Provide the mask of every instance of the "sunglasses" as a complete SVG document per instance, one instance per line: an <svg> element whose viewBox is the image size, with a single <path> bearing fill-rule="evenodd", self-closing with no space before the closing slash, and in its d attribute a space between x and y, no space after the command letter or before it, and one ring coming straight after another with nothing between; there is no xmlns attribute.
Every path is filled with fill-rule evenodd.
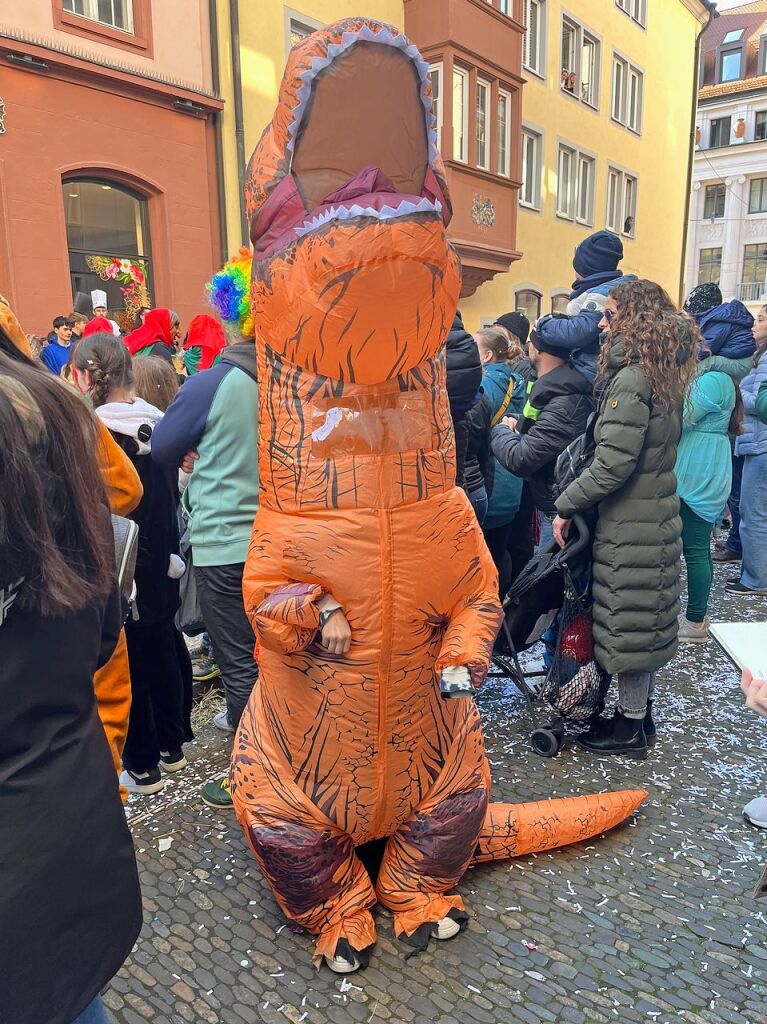
<svg viewBox="0 0 767 1024"><path fill-rule="evenodd" d="M604 319L606 320L608 324L612 324L615 314L613 311L606 309L603 312Z"/></svg>

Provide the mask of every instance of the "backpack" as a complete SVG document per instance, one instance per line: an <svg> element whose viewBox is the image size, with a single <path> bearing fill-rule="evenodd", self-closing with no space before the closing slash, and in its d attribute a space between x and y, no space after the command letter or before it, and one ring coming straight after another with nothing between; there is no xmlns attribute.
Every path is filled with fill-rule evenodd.
<svg viewBox="0 0 767 1024"><path fill-rule="evenodd" d="M584 433L570 443L557 459L555 469L555 480L558 491L561 495L567 487L589 467L595 456L596 446L594 432L598 413L595 409L589 416Z"/></svg>
<svg viewBox="0 0 767 1024"><path fill-rule="evenodd" d="M139 529L136 523L127 518L112 514L111 518L114 538L118 589L120 594L121 609L123 623L127 618L135 597L135 584L134 580L138 548Z"/></svg>

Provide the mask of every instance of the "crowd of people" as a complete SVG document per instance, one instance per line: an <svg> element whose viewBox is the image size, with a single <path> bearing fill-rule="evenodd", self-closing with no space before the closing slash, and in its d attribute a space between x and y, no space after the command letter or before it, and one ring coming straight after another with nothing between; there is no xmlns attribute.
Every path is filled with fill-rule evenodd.
<svg viewBox="0 0 767 1024"><path fill-rule="evenodd" d="M177 314L167 308L143 309L126 335L108 315L105 293L93 293L93 315L57 316L45 341L25 336L7 303L0 302L0 423L5 444L0 452L0 625L4 647L4 718L0 738L0 871L4 891L0 951L19 965L0 999L3 1020L102 1022L97 995L121 964L139 931L141 916L135 859L117 792L152 795L187 764L184 748L191 740L192 682L220 671L226 706L214 724L229 735L235 732L258 678L253 627L242 601L243 572L259 501L257 365L253 340L229 336L215 316L200 314L184 329ZM590 752L644 757L657 734L653 714L656 676L683 643L706 643L714 560L741 565L726 587L734 597L767 594L767 306L754 319L740 301L725 302L716 285L699 285L680 310L657 284L619 272L624 249L617 235L601 230L578 245L573 262L576 278L566 313L545 315L532 325L520 311L507 312L472 336L458 313L445 343L446 385L455 434L456 484L466 492L497 569L501 599L537 549L566 545L574 515L590 515L593 537L591 592L595 659L617 680L618 709L591 722L577 741ZM132 518L139 530L135 602L123 623L113 583L113 545L108 512ZM178 615L183 592L193 587L206 637L200 672L195 671ZM354 636L332 601L321 609L321 641L334 656L344 657ZM562 490L556 464L569 445L587 435L594 451L582 472ZM46 962L43 986L27 923L36 913L59 938ZM217 809L232 806L228 777L208 781L202 798ZM744 679L749 705L764 715L766 682ZM749 821L767 829L767 799L759 798L745 809ZM681 558L687 568L687 604L680 618ZM46 834L52 819L68 821L67 835Z"/></svg>

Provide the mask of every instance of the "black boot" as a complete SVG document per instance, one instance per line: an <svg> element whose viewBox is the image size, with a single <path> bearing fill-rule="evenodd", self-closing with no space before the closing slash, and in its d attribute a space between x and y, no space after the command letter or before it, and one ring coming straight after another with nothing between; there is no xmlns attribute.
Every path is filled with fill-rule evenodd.
<svg viewBox="0 0 767 1024"><path fill-rule="evenodd" d="M586 732L580 735L577 740L579 745L592 752L605 755L624 754L635 759L645 759L647 755L647 741L641 720L628 718L618 711L612 719L603 719Z"/></svg>
<svg viewBox="0 0 767 1024"><path fill-rule="evenodd" d="M643 729L648 747L653 746L656 742L657 738L656 733L656 727L652 715L653 701L649 700L647 705L647 709L643 724Z"/></svg>

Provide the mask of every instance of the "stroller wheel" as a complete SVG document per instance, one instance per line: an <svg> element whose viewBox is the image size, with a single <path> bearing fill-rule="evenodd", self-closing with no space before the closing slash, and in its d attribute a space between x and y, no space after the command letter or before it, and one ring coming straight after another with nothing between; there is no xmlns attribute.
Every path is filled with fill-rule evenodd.
<svg viewBox="0 0 767 1024"><path fill-rule="evenodd" d="M564 744L564 737L547 728L541 728L535 730L531 735L531 745L534 752L543 757L555 757L559 752Z"/></svg>

